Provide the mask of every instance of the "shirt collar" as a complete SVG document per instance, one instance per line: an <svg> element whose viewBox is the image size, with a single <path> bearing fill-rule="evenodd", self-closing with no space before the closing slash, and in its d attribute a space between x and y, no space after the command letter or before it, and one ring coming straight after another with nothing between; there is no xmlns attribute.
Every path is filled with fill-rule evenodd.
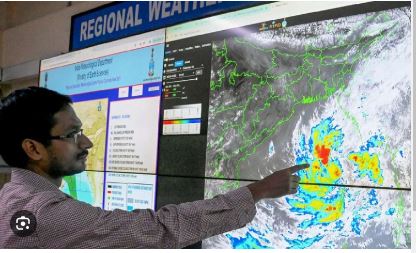
<svg viewBox="0 0 416 253"><path fill-rule="evenodd" d="M26 169L14 168L12 169L11 178L11 182L19 184L30 185L34 186L38 189L43 190L56 191L60 191L58 187L51 182L46 178L36 173Z"/></svg>

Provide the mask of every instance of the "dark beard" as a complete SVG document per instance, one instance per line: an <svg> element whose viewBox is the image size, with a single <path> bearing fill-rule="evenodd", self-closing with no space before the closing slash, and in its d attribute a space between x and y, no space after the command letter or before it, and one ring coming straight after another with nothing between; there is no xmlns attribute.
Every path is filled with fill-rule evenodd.
<svg viewBox="0 0 416 253"><path fill-rule="evenodd" d="M50 167L48 171L48 175L52 178L54 179L61 178L65 176L71 176L77 174L78 174L84 171L84 169L77 171L78 170L73 170L65 171L58 162L54 159L53 160L50 165Z"/></svg>

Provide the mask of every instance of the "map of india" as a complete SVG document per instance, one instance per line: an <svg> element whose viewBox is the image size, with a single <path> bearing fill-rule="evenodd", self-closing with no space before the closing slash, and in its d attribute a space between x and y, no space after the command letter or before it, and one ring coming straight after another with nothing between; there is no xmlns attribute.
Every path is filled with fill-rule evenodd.
<svg viewBox="0 0 416 253"><path fill-rule="evenodd" d="M411 60L411 19L410 6L291 26L224 39L213 42L207 146L206 176L214 179L206 180L206 198L210 197L247 184L246 180L258 180L278 170L295 164L310 163L311 167L298 173L302 181L297 194L278 199L259 201L255 218L247 227L208 239L203 242L203 248L410 248L410 192L411 158L411 91L412 83ZM235 180L219 180L223 178Z"/></svg>
<svg viewBox="0 0 416 253"><path fill-rule="evenodd" d="M108 103L107 99L101 99L97 100L93 100L82 102L74 103L73 107L77 115L83 123L84 134L89 138L94 145L89 151L89 155L87 159L87 164L86 169L89 170L100 171L104 171L104 161L105 149L107 117L107 113Z"/></svg>
<svg viewBox="0 0 416 253"><path fill-rule="evenodd" d="M106 130L108 99L98 99L84 102L79 102L72 104L77 115L83 124L84 133L91 141L94 145L89 151L89 153L86 164L86 171L80 174L74 175L75 176L64 177L63 191L76 199L89 203L96 206L102 206L103 182L104 161L105 153Z"/></svg>

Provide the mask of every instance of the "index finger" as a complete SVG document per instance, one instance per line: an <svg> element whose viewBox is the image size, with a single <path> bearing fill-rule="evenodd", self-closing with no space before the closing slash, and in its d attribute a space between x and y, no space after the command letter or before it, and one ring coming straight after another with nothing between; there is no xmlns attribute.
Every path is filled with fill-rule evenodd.
<svg viewBox="0 0 416 253"><path fill-rule="evenodd" d="M296 165L288 168L289 171L290 169L291 174L295 173L303 169L309 168L311 166L308 164L299 164L301 165Z"/></svg>

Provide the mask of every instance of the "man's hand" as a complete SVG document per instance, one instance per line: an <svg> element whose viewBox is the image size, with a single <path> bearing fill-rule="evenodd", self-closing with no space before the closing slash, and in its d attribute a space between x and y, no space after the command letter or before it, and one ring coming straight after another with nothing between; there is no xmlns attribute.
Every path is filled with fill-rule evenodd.
<svg viewBox="0 0 416 253"><path fill-rule="evenodd" d="M251 192L253 197L254 201L257 202L262 199L267 198L276 198L284 196L288 194L292 194L296 193L300 178L296 175L292 175L300 170L307 168L311 165L308 164L301 164L275 172L261 180L258 181L247 186Z"/></svg>

